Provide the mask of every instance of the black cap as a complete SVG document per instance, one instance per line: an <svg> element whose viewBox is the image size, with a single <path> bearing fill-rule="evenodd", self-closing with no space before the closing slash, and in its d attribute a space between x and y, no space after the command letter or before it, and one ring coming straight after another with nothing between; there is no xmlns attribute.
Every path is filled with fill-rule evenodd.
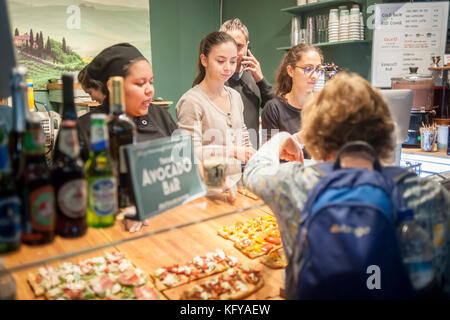
<svg viewBox="0 0 450 320"><path fill-rule="evenodd" d="M87 67L87 72L92 79L98 80L105 84L105 86L110 76L125 76L124 66L128 64L133 60L139 58L144 57L138 49L129 43L120 43L109 47L100 52L89 64Z"/></svg>

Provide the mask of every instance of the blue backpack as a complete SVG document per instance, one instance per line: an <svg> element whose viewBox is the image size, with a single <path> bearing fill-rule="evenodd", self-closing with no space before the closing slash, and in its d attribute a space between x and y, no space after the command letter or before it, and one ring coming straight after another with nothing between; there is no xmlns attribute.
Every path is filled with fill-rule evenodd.
<svg viewBox="0 0 450 320"><path fill-rule="evenodd" d="M408 274L402 260L396 234L396 221L397 213L406 209L398 182L413 174L397 167L381 167L376 154L372 147L364 142L351 142L343 147L339 152L335 163L321 163L315 165L324 175L314 188L306 203L302 212L297 241L299 246L293 257L297 262L298 270L290 270L290 272L298 272L296 287L296 299L405 299L412 298L414 294ZM374 170L355 168L340 168L340 154L353 149L355 151L368 150L374 158Z"/></svg>

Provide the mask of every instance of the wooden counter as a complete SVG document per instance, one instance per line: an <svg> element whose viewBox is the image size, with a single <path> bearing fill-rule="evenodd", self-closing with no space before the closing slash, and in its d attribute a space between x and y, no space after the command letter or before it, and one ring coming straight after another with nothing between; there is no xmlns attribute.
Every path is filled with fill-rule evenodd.
<svg viewBox="0 0 450 320"><path fill-rule="evenodd" d="M34 295L26 280L27 274L36 272L40 265L33 261L47 259L48 264L57 266L64 261L77 261L100 255L104 252L117 250L125 253L132 262L148 274L161 267L175 263L184 263L196 256L205 254L219 248L239 259L241 263L254 267L262 271L265 283L264 287L252 295L247 299L261 299L278 298L283 282L282 276L283 270L270 269L259 262L259 258L253 260L248 258L233 247L233 243L218 236L216 232L221 226L253 218L271 213L270 209L260 200L254 200L238 193L236 201L232 204L226 202L224 196L204 197L165 212L150 219L149 225L134 234L124 230L123 224L119 219L111 228L99 229L89 228L86 235L77 239L64 239L58 236L51 244L34 247L23 245L18 251L0 256L9 268L16 267L16 271L12 270L12 274L16 282L17 290L17 299L34 299ZM170 299L178 299L181 292L196 283L193 283L164 291L164 295Z"/></svg>

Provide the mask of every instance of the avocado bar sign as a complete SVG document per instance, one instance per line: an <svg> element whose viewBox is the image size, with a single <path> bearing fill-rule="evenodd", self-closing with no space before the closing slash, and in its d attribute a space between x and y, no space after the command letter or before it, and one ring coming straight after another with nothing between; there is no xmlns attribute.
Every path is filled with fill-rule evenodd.
<svg viewBox="0 0 450 320"><path fill-rule="evenodd" d="M179 135L140 143L125 147L125 151L127 164L131 177L133 190L137 212L137 218L142 221L167 210L205 195L208 191L203 183L194 161L194 154L190 135Z"/></svg>

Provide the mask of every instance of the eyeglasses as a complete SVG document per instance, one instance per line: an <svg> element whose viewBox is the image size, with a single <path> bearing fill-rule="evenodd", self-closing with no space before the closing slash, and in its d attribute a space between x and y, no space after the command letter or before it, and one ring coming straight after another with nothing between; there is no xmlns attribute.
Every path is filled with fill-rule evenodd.
<svg viewBox="0 0 450 320"><path fill-rule="evenodd" d="M304 70L305 75L310 76L314 73L319 76L323 75L324 71L324 68L321 66L318 67L314 69L310 67L306 67L294 66L294 68L299 68Z"/></svg>

